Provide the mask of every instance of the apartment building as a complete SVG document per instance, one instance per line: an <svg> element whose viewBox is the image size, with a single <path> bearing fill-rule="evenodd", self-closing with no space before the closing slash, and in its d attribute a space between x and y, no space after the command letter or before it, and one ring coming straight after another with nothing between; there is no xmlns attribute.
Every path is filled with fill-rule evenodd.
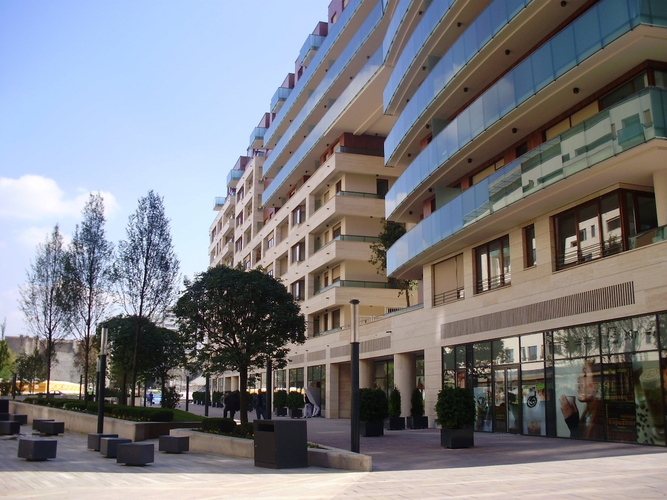
<svg viewBox="0 0 667 500"><path fill-rule="evenodd" d="M308 342L294 348L287 369L276 373L273 387L298 388L315 383L322 387L325 416L349 419L350 341L350 299L360 300L361 387L398 388L403 396L403 415L408 415L412 389L422 389L431 426L438 391L447 384L467 387L474 393L478 409L475 430L665 445L665 414L667 374L667 242L667 4L659 0L542 0L335 1L330 4L327 23L318 24L299 53L295 69L277 91L244 160L237 164L238 185L228 177L228 198L215 203L219 212L211 229L211 263L260 265L281 279L300 301L308 322ZM388 276L417 281L411 307L369 263L369 246L381 229L381 217L406 224L407 233L387 252ZM234 373L219 378L224 390L237 388Z"/></svg>

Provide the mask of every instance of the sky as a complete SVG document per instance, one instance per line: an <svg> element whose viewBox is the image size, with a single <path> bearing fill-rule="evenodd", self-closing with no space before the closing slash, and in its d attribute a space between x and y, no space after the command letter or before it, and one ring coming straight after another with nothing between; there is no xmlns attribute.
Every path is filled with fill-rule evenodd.
<svg viewBox="0 0 667 500"><path fill-rule="evenodd" d="M329 0L58 0L1 0L0 5L0 324L6 318L6 336L30 334L18 305L19 289L26 281L26 273L34 259L37 245L44 242L57 223L68 243L91 191L105 197L107 239L116 244L125 237L128 218L136 209L138 199L153 190L163 197L175 250L180 259L182 275L192 277L208 266L208 230L215 216L214 197L225 195L227 173L246 151L251 133L269 107L271 98L288 73L293 71L300 48L319 21L326 21Z"/></svg>

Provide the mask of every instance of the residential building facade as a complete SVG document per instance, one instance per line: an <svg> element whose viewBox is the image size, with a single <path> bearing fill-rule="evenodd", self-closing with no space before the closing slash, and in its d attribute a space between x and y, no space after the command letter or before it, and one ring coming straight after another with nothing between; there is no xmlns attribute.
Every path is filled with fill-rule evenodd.
<svg viewBox="0 0 667 500"><path fill-rule="evenodd" d="M409 415L411 391L422 390L430 425L434 425L434 405L440 388L451 384L471 389L477 403L476 430L664 445L667 367L667 242L667 4L658 0L445 0L441 1L335 0L329 6L328 23L319 23L302 48L294 70L276 92L267 113L253 133L248 156L231 171L226 199L216 203L217 216L211 228L211 264L261 266L283 282L301 303L308 322L308 341L293 348L288 367L275 373L274 388L299 388L315 383L322 387L324 415L331 418L350 418L350 299L360 300L361 387L398 388L403 396L403 415ZM407 232L387 253L387 276L418 281L410 305L370 263L370 245L382 229L382 218L405 224ZM217 381L226 390L237 388L238 379L229 372Z"/></svg>

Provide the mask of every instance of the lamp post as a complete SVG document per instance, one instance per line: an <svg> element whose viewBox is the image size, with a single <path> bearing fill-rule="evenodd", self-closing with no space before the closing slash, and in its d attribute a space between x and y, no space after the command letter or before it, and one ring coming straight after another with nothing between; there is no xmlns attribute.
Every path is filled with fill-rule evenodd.
<svg viewBox="0 0 667 500"><path fill-rule="evenodd" d="M186 392L185 411L188 412L189 410L189 386L190 376L188 372L186 375Z"/></svg>
<svg viewBox="0 0 667 500"><path fill-rule="evenodd" d="M350 301L352 312L351 335L351 452L360 453L359 420L360 416L359 399L359 334L358 330L359 326L359 315L358 308L360 300L354 299Z"/></svg>
<svg viewBox="0 0 667 500"><path fill-rule="evenodd" d="M107 341L108 331L107 327L101 327L101 338L99 364L100 368L99 371L98 404L98 414L97 433L103 433L104 419L104 398L105 388L106 368L107 346Z"/></svg>
<svg viewBox="0 0 667 500"><path fill-rule="evenodd" d="M272 380L272 360L270 356L267 358L266 381L266 390L265 399L264 418L266 419L272 419L272 395L273 391Z"/></svg>
<svg viewBox="0 0 667 500"><path fill-rule="evenodd" d="M210 400L209 402L210 381L210 376L207 372L205 379L205 397L204 401L205 405L205 416L208 417L209 413L209 408Z"/></svg>

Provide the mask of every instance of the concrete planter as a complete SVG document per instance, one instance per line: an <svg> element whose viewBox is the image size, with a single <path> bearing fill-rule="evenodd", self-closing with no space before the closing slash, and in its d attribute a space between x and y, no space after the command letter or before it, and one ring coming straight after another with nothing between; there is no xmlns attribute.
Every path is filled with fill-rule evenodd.
<svg viewBox="0 0 667 500"><path fill-rule="evenodd" d="M469 448L474 446L474 432L473 428L457 429L443 429L441 431L441 446L452 449Z"/></svg>
<svg viewBox="0 0 667 500"><path fill-rule="evenodd" d="M384 435L384 420L378 420L376 421L360 421L360 427L361 435L367 437L376 437Z"/></svg>
<svg viewBox="0 0 667 500"><path fill-rule="evenodd" d="M390 430L404 430L405 428L405 417L389 417L387 422L387 429Z"/></svg>
<svg viewBox="0 0 667 500"><path fill-rule="evenodd" d="M410 429L428 429L428 416L423 416L421 417L407 417L407 427Z"/></svg>

